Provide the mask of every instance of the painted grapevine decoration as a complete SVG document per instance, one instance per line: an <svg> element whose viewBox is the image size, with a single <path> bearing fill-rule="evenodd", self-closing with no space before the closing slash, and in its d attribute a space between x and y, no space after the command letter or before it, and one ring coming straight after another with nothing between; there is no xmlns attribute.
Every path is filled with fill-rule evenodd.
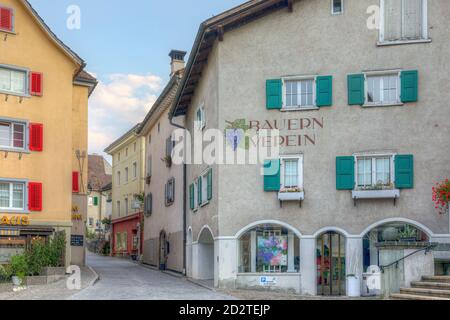
<svg viewBox="0 0 450 320"><path fill-rule="evenodd" d="M450 183L449 179L445 179L447 180L437 183L432 189L433 193L433 201L435 205L436 210L438 210L439 214L445 214L448 208L450 200Z"/></svg>

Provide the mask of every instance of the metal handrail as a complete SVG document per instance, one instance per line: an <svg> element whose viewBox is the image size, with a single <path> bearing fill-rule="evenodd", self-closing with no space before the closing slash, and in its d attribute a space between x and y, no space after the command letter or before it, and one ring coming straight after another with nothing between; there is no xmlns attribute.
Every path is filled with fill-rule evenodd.
<svg viewBox="0 0 450 320"><path fill-rule="evenodd" d="M380 267L381 272L384 273L384 270L395 265L397 269L399 264L399 263L404 260L420 252L425 251L425 255L429 252L435 247L436 247L436 244L431 244L427 246L409 254L387 265L381 266Z"/></svg>

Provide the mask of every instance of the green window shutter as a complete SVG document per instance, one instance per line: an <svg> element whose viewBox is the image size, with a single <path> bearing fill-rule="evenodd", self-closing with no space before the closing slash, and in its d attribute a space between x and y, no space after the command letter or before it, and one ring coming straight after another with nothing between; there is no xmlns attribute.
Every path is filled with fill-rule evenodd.
<svg viewBox="0 0 450 320"><path fill-rule="evenodd" d="M401 189L410 189L414 187L414 159L413 155L395 155L395 184L396 188Z"/></svg>
<svg viewBox="0 0 450 320"><path fill-rule="evenodd" d="M336 190L353 190L355 185L355 160L353 156L348 156L344 157L336 157Z"/></svg>
<svg viewBox="0 0 450 320"><path fill-rule="evenodd" d="M94 197L93 200L93 202L94 206L98 206L98 197Z"/></svg>
<svg viewBox="0 0 450 320"><path fill-rule="evenodd" d="M348 104L351 105L363 105L365 102L365 79L364 74L355 74L351 75L348 75Z"/></svg>
<svg viewBox="0 0 450 320"><path fill-rule="evenodd" d="M402 71L401 74L401 100L403 103L412 102L417 102L418 100L418 71L416 70L413 70L409 71Z"/></svg>
<svg viewBox="0 0 450 320"><path fill-rule="evenodd" d="M190 206L190 209L193 210L194 210L195 206L195 197L194 199L195 195L194 194L195 190L194 192L195 188L194 190L194 184L191 184L189 187Z"/></svg>
<svg viewBox="0 0 450 320"><path fill-rule="evenodd" d="M273 79L271 80L267 80L266 83L266 105L267 109L281 109L282 107L282 80L280 79Z"/></svg>
<svg viewBox="0 0 450 320"><path fill-rule="evenodd" d="M332 84L333 80L332 76L318 76L316 79L316 93L317 97L316 104L319 108L320 107L332 106L333 101L332 88Z"/></svg>
<svg viewBox="0 0 450 320"><path fill-rule="evenodd" d="M266 160L264 163L264 191L268 192L275 191L279 192L281 183L280 178L280 161L281 160L278 159L274 160Z"/></svg>
<svg viewBox="0 0 450 320"><path fill-rule="evenodd" d="M198 191L197 189L198 197L198 203L199 205L203 203L202 198L202 177L199 177L198 180Z"/></svg>
<svg viewBox="0 0 450 320"><path fill-rule="evenodd" d="M213 195L212 194L212 170L211 168L208 172L207 179L207 200L209 201L211 200Z"/></svg>

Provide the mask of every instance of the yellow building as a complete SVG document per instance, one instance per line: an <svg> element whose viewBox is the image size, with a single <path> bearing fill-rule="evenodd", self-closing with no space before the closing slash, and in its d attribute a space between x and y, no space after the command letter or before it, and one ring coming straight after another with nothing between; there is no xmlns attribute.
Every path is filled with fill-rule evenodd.
<svg viewBox="0 0 450 320"><path fill-rule="evenodd" d="M79 56L57 38L26 0L0 0L0 195L0 263L7 261L11 255L24 250L35 237L48 237L59 231L65 231L67 239L66 264L84 264L84 243L85 223L87 207L87 186L88 98L97 83L95 79L84 71L85 63Z"/></svg>
<svg viewBox="0 0 450 320"><path fill-rule="evenodd" d="M140 255L142 251L142 232L141 227L143 216L143 199L145 179L145 138L137 134L140 124L139 123L105 149L105 152L112 156L112 232L112 253L123 255Z"/></svg>

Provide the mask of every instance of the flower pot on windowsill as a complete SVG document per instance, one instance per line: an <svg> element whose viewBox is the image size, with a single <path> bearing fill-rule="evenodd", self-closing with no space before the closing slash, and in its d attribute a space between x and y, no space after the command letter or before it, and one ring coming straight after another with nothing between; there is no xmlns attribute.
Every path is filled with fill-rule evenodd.
<svg viewBox="0 0 450 320"><path fill-rule="evenodd" d="M300 189L287 189L285 190L281 190L278 194L278 199L281 201L303 201L305 197L304 191Z"/></svg>
<svg viewBox="0 0 450 320"><path fill-rule="evenodd" d="M377 190L356 190L352 191L352 198L355 199L395 199L400 197L400 190L396 189L379 189Z"/></svg>

